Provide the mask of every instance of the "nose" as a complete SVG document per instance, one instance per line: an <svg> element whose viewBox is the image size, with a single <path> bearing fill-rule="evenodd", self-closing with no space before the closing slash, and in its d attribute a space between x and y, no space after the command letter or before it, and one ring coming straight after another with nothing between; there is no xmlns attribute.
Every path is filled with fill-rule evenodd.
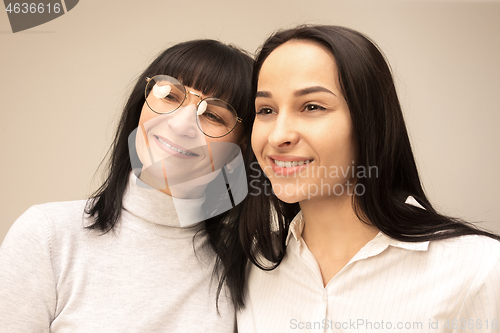
<svg viewBox="0 0 500 333"><path fill-rule="evenodd" d="M190 101L190 103L186 100L179 109L168 115L168 124L172 131L173 132L180 137L185 136L190 138L194 138L200 135L201 133L196 123L196 101Z"/></svg>
<svg viewBox="0 0 500 333"><path fill-rule="evenodd" d="M268 139L269 144L274 148L279 149L289 149L293 147L298 143L299 139L299 134L296 129L298 125L297 120L293 115L288 114L285 112L280 112L275 120L274 127L270 133Z"/></svg>

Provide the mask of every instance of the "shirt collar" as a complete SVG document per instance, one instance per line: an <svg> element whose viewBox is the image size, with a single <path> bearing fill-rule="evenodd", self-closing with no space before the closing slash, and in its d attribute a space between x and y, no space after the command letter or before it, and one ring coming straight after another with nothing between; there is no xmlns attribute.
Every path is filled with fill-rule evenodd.
<svg viewBox="0 0 500 333"><path fill-rule="evenodd" d="M361 249L359 254L367 257L378 254L384 250L389 246L415 251L427 251L429 243L429 241L419 242L407 242L399 241L379 232L376 236ZM286 240L286 245L287 247L292 235L296 241L300 243L301 237L305 224L301 210L290 223L289 230Z"/></svg>
<svg viewBox="0 0 500 333"><path fill-rule="evenodd" d="M194 199L184 199L174 198L167 194L156 189L141 181L135 174L136 170L130 173L126 191L123 198L123 208L133 215L144 221L155 224L169 227L182 228L197 225L198 230L204 226L200 223L205 220L202 209L202 206L205 200L205 196Z"/></svg>
<svg viewBox="0 0 500 333"><path fill-rule="evenodd" d="M297 242L300 242L302 231L303 233L304 226L304 222L303 218L302 211L299 211L299 212L290 223L288 234L286 240L285 244L287 247L291 236L293 235L293 236Z"/></svg>
<svg viewBox="0 0 500 333"><path fill-rule="evenodd" d="M379 232L379 234L389 239L389 245L395 247L397 247L409 250L418 251L428 251L429 241L417 242L405 242L396 240L391 238L386 235Z"/></svg>

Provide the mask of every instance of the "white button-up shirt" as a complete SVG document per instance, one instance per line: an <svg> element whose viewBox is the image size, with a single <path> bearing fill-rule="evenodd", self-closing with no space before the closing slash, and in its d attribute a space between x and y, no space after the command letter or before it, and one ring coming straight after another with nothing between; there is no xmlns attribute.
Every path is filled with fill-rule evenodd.
<svg viewBox="0 0 500 333"><path fill-rule="evenodd" d="M466 236L438 241L412 243L398 241L380 233L360 250L338 274L324 287L319 265L301 236L305 223L300 212L291 223L287 241L287 251L281 264L273 271L264 271L254 266L249 267L248 286L245 309L238 313L238 329L240 333L251 332L477 332L500 332L500 242L483 236Z"/></svg>

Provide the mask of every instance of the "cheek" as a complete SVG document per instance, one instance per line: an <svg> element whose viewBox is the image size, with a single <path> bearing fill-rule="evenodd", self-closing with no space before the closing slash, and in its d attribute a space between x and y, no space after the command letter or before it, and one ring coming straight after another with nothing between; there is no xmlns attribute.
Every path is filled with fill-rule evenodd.
<svg viewBox="0 0 500 333"><path fill-rule="evenodd" d="M323 140L322 143L324 154L331 163L341 166L346 165L352 165L352 162L356 160L356 151L355 142L353 138L353 134L350 126L346 126L335 129L337 130L332 132L335 134L333 136L331 131L328 140ZM322 144L319 141L318 144Z"/></svg>
<svg viewBox="0 0 500 333"><path fill-rule="evenodd" d="M155 118L160 115L155 113L149 109L145 102L142 108L140 117L139 122L139 127L141 127L142 128L144 124Z"/></svg>
<svg viewBox="0 0 500 333"><path fill-rule="evenodd" d="M151 120L155 119L159 115L151 111L148 106L144 103L141 113L137 130L135 143L137 152L139 159L143 165L150 165L151 163L149 154L148 150L149 142L147 138L147 134L148 128L150 128L153 122ZM145 124L149 124L146 127Z"/></svg>
<svg viewBox="0 0 500 333"><path fill-rule="evenodd" d="M255 155L260 162L261 157L260 156L267 141L268 134L266 133L265 132L265 127L260 124L256 121L253 126L252 130L251 141L252 149Z"/></svg>
<svg viewBox="0 0 500 333"><path fill-rule="evenodd" d="M262 160L261 154L262 152L262 145L259 139L254 135L252 135L251 142L251 148L256 158L258 163L262 165L263 161Z"/></svg>
<svg viewBox="0 0 500 333"><path fill-rule="evenodd" d="M148 144L145 136L140 126L136 131L135 149L139 158L139 160L143 165L147 166L151 164L151 162L148 153Z"/></svg>
<svg viewBox="0 0 500 333"><path fill-rule="evenodd" d="M227 138L223 141L227 141L240 145L244 145L246 142L246 138L245 138L243 125L241 123L237 123L236 127L231 132L231 133L221 139ZM245 147L240 147L243 148Z"/></svg>
<svg viewBox="0 0 500 333"><path fill-rule="evenodd" d="M215 138L205 137L208 147L211 160L212 161L214 170L220 169L225 165L231 162L235 158L242 152L244 147L239 144L243 141L243 131L241 126L237 126L231 133L221 138Z"/></svg>
<svg viewBox="0 0 500 333"><path fill-rule="evenodd" d="M342 131L342 141L345 143L343 144L345 151L346 155L348 155L350 160L355 160L357 155L356 143L355 143L352 125L350 118L347 122L346 120L346 126L344 127L344 131Z"/></svg>

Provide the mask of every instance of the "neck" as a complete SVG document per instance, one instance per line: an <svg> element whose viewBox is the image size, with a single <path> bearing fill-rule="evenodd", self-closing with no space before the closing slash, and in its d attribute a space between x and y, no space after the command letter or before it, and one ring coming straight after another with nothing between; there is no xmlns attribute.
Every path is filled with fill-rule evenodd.
<svg viewBox="0 0 500 333"><path fill-rule="evenodd" d="M150 173L148 169L143 168L139 177L140 180L146 184L170 196L181 199L192 199L201 198L205 194L206 184L201 185L197 184L193 181L186 182L172 186L168 186L168 182L166 177L156 177Z"/></svg>
<svg viewBox="0 0 500 333"><path fill-rule="evenodd" d="M165 178L159 177L155 177L150 173L148 169L143 168L139 176L139 179L143 182L151 187L171 196L173 196L172 195L169 188L167 184L168 184Z"/></svg>
<svg viewBox="0 0 500 333"><path fill-rule="evenodd" d="M351 203L351 196L347 195L343 196L327 196L315 198L306 201L300 202L300 205L305 223L302 237L310 250L318 262L320 266L325 284L348 263L357 252L372 239L376 236L379 230L375 227L360 220L355 213Z"/></svg>

